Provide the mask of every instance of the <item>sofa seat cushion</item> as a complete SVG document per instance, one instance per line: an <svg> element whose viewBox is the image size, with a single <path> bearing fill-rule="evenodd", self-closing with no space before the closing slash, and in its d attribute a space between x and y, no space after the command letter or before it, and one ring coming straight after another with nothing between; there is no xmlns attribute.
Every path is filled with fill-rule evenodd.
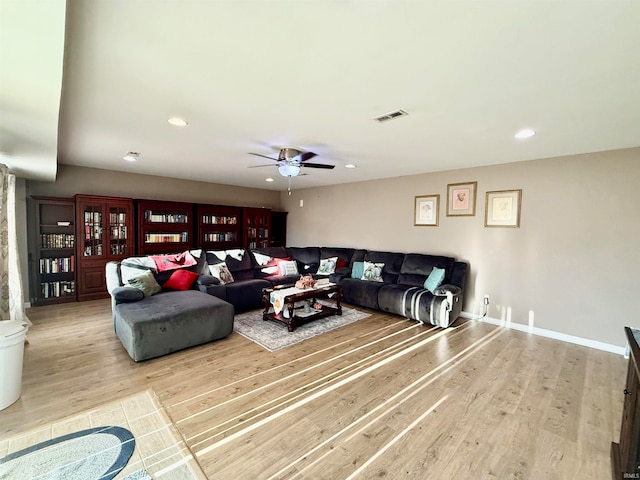
<svg viewBox="0 0 640 480"><path fill-rule="evenodd" d="M351 304L358 305L377 310L379 309L378 298L378 290L385 284L377 282L364 281L359 279L345 278L340 283L343 289L343 301Z"/></svg>
<svg viewBox="0 0 640 480"><path fill-rule="evenodd" d="M226 291L226 300L234 306L236 314L245 311L262 307L262 288L271 288L272 284L268 281L264 279L247 279L225 285Z"/></svg>
<svg viewBox="0 0 640 480"><path fill-rule="evenodd" d="M223 300L195 290L164 292L134 303L123 303L115 306L115 320L116 334L131 357L136 361L149 359L228 336L233 331L233 306Z"/></svg>

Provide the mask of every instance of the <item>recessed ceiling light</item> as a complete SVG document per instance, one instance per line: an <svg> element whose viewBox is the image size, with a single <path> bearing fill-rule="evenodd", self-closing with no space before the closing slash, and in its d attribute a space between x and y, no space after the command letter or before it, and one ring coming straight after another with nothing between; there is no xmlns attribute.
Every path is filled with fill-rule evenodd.
<svg viewBox="0 0 640 480"><path fill-rule="evenodd" d="M169 118L168 121L171 125L182 127L187 126L188 124L184 119L177 117L171 117L173 118Z"/></svg>
<svg viewBox="0 0 640 480"><path fill-rule="evenodd" d="M140 154L137 152L128 152L124 157L123 155L123 159L130 162L136 162Z"/></svg>
<svg viewBox="0 0 640 480"><path fill-rule="evenodd" d="M269 177L264 180L268 182L273 182L274 180L273 178Z"/></svg>
<svg viewBox="0 0 640 480"><path fill-rule="evenodd" d="M537 133L532 129L522 129L517 132L514 136L515 138L520 139L524 139L532 137Z"/></svg>
<svg viewBox="0 0 640 480"><path fill-rule="evenodd" d="M351 169L356 168L356 165L352 164L347 164L346 163L345 168L349 168Z"/></svg>

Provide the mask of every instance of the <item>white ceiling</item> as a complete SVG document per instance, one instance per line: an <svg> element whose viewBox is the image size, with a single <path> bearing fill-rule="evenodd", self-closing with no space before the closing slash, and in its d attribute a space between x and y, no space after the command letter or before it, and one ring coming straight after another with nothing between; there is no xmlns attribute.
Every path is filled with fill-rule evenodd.
<svg viewBox="0 0 640 480"><path fill-rule="evenodd" d="M335 170L308 169L293 182L299 188L638 146L640 138L640 1L605 0L433 1L282 1L221 0L217 1L69 0L57 152L59 163L278 190L286 190L286 179L278 175L275 167L247 168L271 162L247 153L277 154L271 146L295 146L318 153L313 162L335 164ZM14 100L33 107L33 94L56 97L46 83L18 92ZM410 114L380 125L372 117L400 108ZM524 142L512 138L523 127L534 128L539 134ZM168 125L167 119L175 114L190 122L184 129ZM55 172L55 161L51 160L28 175ZM49 57L47 44L32 66L59 59ZM141 152L139 161L131 164L121 159L129 151ZM61 41L57 31L50 31L51 44ZM13 127L3 119L0 132ZM357 169L344 169L346 163L356 163ZM4 111L6 93L0 93ZM264 182L271 175L276 182Z"/></svg>

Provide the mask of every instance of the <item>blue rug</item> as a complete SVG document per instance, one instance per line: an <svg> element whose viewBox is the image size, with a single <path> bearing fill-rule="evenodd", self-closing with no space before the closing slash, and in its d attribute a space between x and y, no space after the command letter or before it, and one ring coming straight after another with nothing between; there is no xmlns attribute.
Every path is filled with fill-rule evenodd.
<svg viewBox="0 0 640 480"><path fill-rule="evenodd" d="M114 478L126 465L135 449L135 439L128 429L116 426L106 426L88 429L55 438L13 453L0 459L0 479L79 480L109 480ZM140 476L130 478L150 478L143 471Z"/></svg>

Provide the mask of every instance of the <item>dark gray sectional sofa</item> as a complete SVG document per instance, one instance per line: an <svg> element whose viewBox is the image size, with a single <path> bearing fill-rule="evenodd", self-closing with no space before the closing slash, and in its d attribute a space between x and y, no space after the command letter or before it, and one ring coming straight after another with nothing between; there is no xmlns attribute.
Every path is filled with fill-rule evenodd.
<svg viewBox="0 0 640 480"><path fill-rule="evenodd" d="M293 284L301 274L310 274L316 278L328 278L317 274L321 259L339 257L340 267L328 276L329 280L342 286L344 303L396 314L410 319L446 328L460 315L468 265L450 257L413 253L390 252L338 247L272 247L241 252L228 255L224 252L198 252L198 264L187 268L200 275L188 291L165 291L144 299L123 282L121 263L107 263L107 286L112 299L115 332L133 359L137 361L144 360L227 336L233 329L233 314L262 307L262 289L280 285ZM256 254L276 259L289 258L297 264L299 275L286 276L265 272L264 266L258 263ZM383 264L381 281L369 281L351 277L355 263L364 261ZM231 283L224 284L209 274L209 266L223 261L235 280ZM445 271L443 283L432 292L424 288L425 281L435 267ZM160 284L166 277L166 272L158 275ZM177 330L190 331L188 335L177 334ZM133 260L146 263L143 256Z"/></svg>

